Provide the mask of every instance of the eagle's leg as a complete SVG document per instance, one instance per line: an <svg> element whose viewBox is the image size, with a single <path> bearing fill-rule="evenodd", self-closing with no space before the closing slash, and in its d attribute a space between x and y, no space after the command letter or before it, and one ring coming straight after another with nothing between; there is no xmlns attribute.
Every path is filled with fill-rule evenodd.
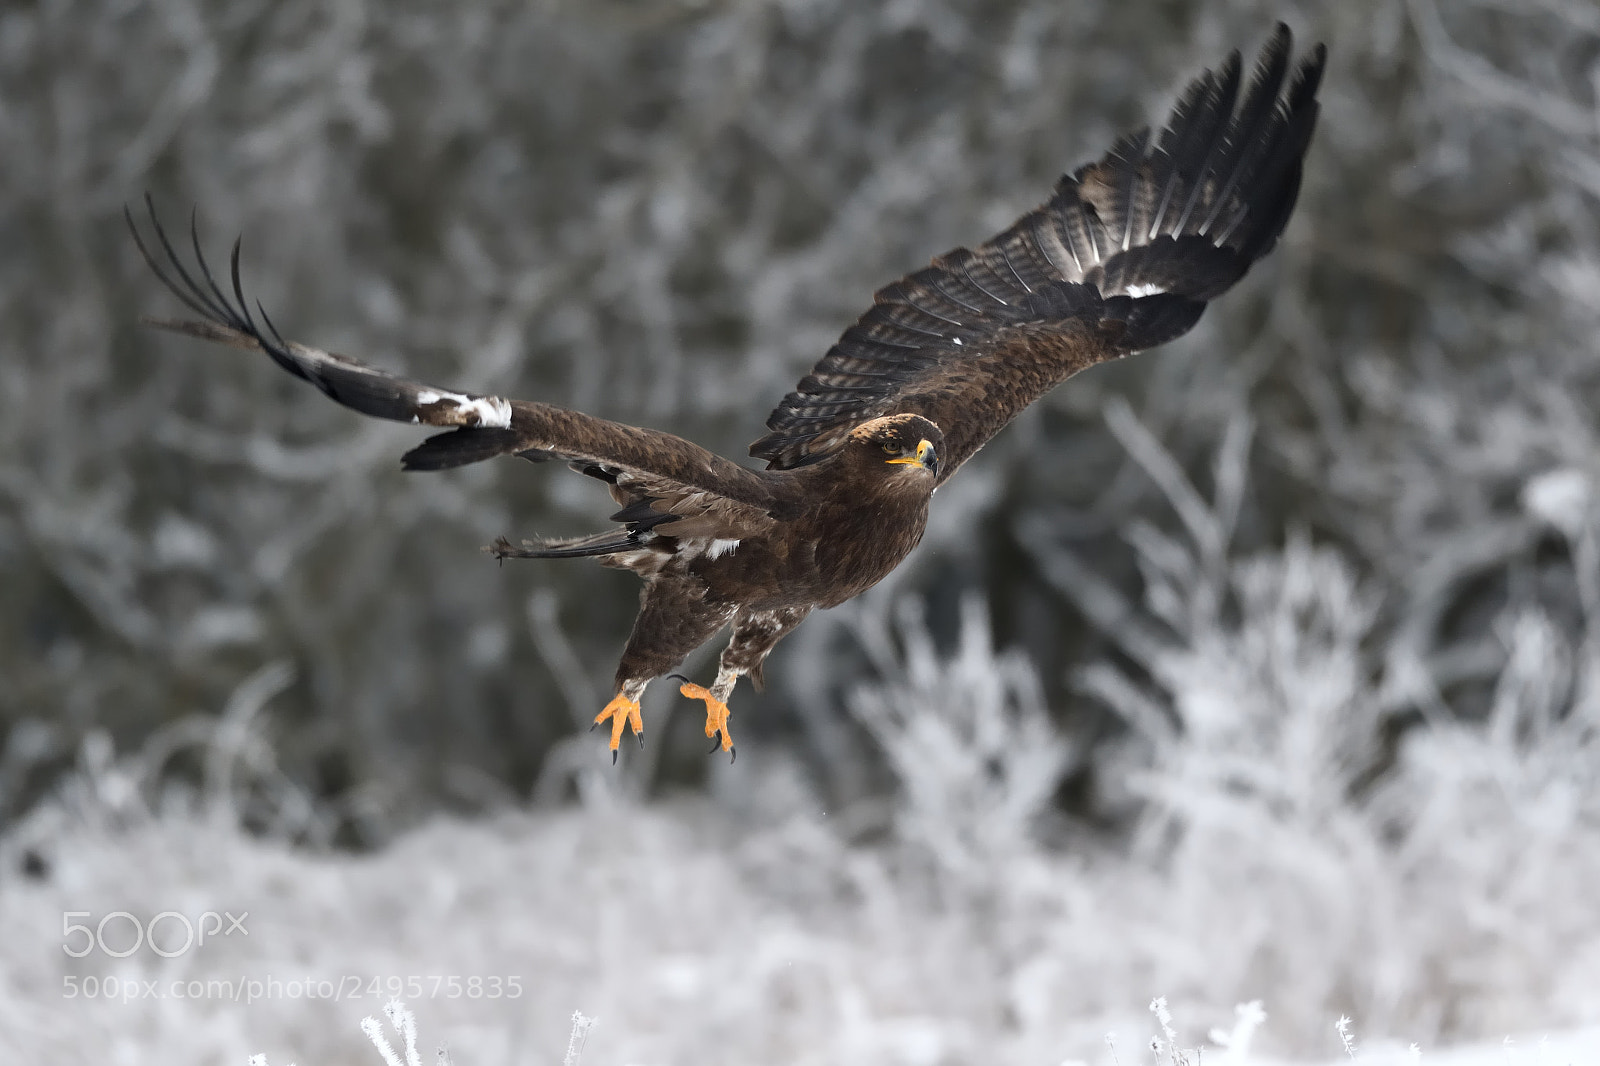
<svg viewBox="0 0 1600 1066"><path fill-rule="evenodd" d="M728 727L729 710L727 702L740 676L749 675L758 690L763 686L762 664L774 646L810 613L809 606L765 611L741 610L735 619L732 638L720 657L717 678L710 689L685 681L679 688L684 697L703 700L706 705L705 736L720 739L711 749L714 753L718 748L736 757Z"/></svg>
<svg viewBox="0 0 1600 1066"><path fill-rule="evenodd" d="M734 616L733 606L706 602L704 585L672 576L649 580L641 592L641 608L616 673L616 695L596 718L596 724L609 719L612 725L611 746L614 763L625 725L630 725L643 744L642 727L638 700L650 680L666 673L712 636Z"/></svg>
<svg viewBox="0 0 1600 1066"><path fill-rule="evenodd" d="M642 719L639 700L649 681L631 680L624 683L618 692L596 717L591 729L610 719L611 729L610 747L614 764L625 726L630 726L639 743L643 746Z"/></svg>
<svg viewBox="0 0 1600 1066"><path fill-rule="evenodd" d="M720 736L720 745L713 745L712 752L716 751L718 746L732 756L734 751L727 724L730 711L725 702L731 695L740 674L725 667L720 667L716 681L710 689L687 681L680 685L680 693L687 698L704 700L706 707L705 735L709 738Z"/></svg>

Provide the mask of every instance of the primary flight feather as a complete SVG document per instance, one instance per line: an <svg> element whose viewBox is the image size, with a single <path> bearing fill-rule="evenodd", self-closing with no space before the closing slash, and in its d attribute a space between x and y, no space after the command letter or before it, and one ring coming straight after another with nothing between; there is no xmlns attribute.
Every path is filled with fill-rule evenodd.
<svg viewBox="0 0 1600 1066"><path fill-rule="evenodd" d="M613 759L625 729L643 738L639 700L646 687L729 623L733 633L710 689L685 681L679 691L706 704L705 734L732 754L727 701L741 675L760 685L763 660L814 608L834 606L875 585L921 540L933 491L1025 407L1081 369L1167 342L1192 328L1204 309L1273 248L1293 209L1318 111L1316 96L1327 53L1319 44L1290 71L1291 34L1281 23L1265 45L1246 86L1237 53L1188 85L1160 133L1142 130L1121 138L1103 158L1063 178L1047 202L977 249L958 248L876 293L873 304L781 402L749 452L768 466L751 470L674 435L613 422L544 403L467 393L414 382L335 354L284 339L259 306L253 314L240 282L238 243L234 245L228 290L215 280L194 241L194 268L186 267L150 210L155 242L148 245L127 215L139 248L153 271L200 320L151 322L162 328L263 353L342 404L375 417L445 428L402 457L407 470L440 470L503 455L559 460L609 486L620 527L586 537L516 546L501 538L491 549L502 558L597 557L603 565L633 570L644 580L641 607L616 674L615 695L594 721L610 723Z"/></svg>

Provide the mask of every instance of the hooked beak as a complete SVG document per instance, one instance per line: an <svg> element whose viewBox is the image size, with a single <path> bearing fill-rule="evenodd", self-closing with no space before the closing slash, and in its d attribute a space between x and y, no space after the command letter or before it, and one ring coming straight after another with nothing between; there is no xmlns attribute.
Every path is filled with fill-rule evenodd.
<svg viewBox="0 0 1600 1066"><path fill-rule="evenodd" d="M937 460L934 447L930 441L924 439L919 442L915 455L886 460L889 464L906 465L918 464L932 473L937 473Z"/></svg>

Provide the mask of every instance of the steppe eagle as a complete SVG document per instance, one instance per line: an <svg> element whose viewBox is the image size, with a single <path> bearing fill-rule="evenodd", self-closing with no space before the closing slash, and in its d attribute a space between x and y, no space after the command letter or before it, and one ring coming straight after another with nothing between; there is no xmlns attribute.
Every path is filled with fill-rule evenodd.
<svg viewBox="0 0 1600 1066"><path fill-rule="evenodd" d="M579 538L514 546L503 538L490 548L500 558L592 557L642 577L641 607L615 677L615 695L594 720L609 723L612 760L626 727L642 738L641 693L727 624L733 631L710 689L684 680L679 691L706 704L705 735L731 754L727 701L741 675L760 685L763 660L814 608L834 606L877 584L919 543L933 491L1025 407L1081 369L1167 342L1191 329L1207 306L1273 248L1292 211L1318 112L1316 95L1327 55L1319 44L1290 73L1291 33L1281 23L1264 47L1246 87L1237 51L1188 85L1161 131L1141 130L1119 139L1104 157L1062 178L1047 202L977 249L958 248L876 293L873 304L778 405L750 450L767 468L750 469L671 434L620 424L551 405L429 386L282 337L260 307L252 314L240 283L238 242L232 249L231 293L216 283L194 239L195 265L186 268L150 210L160 261L126 215L147 264L199 321L150 321L161 328L262 353L342 404L375 417L446 428L402 457L407 470L440 470L503 455L559 460L609 486L620 528Z"/></svg>

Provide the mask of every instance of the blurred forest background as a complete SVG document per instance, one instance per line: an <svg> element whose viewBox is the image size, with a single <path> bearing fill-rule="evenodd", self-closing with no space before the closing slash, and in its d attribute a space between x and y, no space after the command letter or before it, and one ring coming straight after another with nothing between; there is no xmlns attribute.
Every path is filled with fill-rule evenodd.
<svg viewBox="0 0 1600 1066"><path fill-rule="evenodd" d="M731 811L771 810L778 792L831 811L840 847L894 842L960 899L982 898L1062 946L1083 928L1045 920L1041 883L995 857L1119 854L1156 878L1141 899L1199 939L1155 938L1119 988L1162 977L1223 1001L1274 980L1295 987L1287 1046L1353 1003L1390 1026L1443 1038L1600 1017L1600 901L1575 887L1600 883L1600 423L1600 8L1581 0L1138 1L1059 0L542 0L514 3L49 0L0 6L0 818L18 821L93 769L133 759L139 789L225 787L244 827L314 843L372 846L426 817L617 792L639 799L694 792ZM636 604L636 580L580 561L498 566L477 550L495 537L598 530L610 502L582 478L509 460L442 474L401 474L397 457L419 434L345 412L266 363L136 326L179 310L141 263L120 216L148 190L174 230L194 206L213 263L242 232L244 282L287 335L452 386L545 400L682 434L740 457L772 406L886 282L1007 224L1124 130L1163 118L1181 84L1237 46L1251 57L1278 18L1332 54L1300 205L1279 249L1178 344L1082 375L1021 419L940 493L925 543L889 581L859 601L812 617L770 660L767 692L737 691L738 768L705 758L697 706L657 685L644 706L650 745L613 773L584 725L602 704ZM1066 980L990 929L1006 979ZM211 758L218 729L250 734L221 787ZM1278 931L1311 915L1322 932L1279 954Z"/></svg>

